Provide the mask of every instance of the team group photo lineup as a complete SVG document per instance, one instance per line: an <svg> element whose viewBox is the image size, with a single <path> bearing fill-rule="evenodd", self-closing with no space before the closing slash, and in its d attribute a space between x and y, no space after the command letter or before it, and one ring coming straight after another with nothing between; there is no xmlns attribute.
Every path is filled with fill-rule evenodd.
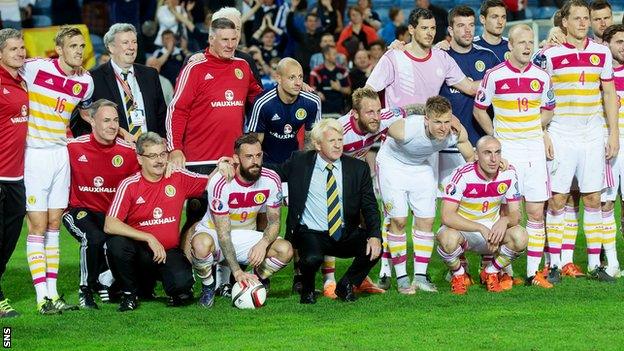
<svg viewBox="0 0 624 351"><path fill-rule="evenodd" d="M357 304L391 295L466 295L478 290L503 295L516 288L537 295L570 287L564 281L594 280L591 290L617 283L622 274L617 250L624 171L624 32L623 5L614 0L559 0L546 29L532 25L526 1L484 0L476 7L457 2L446 10L431 0L416 0L411 8L391 7L380 16L371 0L251 0L69 1L82 7L82 18L74 18L52 0L51 17L40 15L39 0L0 1L0 159L0 318L69 314L108 308L130 313L149 301L172 307L212 309L216 303L254 310L274 298L290 298L293 304L313 305L325 299ZM54 39L45 55L32 55L32 32L45 28ZM5 287L6 278L16 274L22 266L32 277L32 289L18 291ZM65 273L64 255L78 256L79 268L72 270L71 290L56 281ZM288 291L271 296L277 280L287 280ZM428 266L434 259L444 263L442 276ZM108 19L92 15L99 5L107 9ZM12 301L27 298L29 308L16 308ZM73 237L74 246L61 248L64 236ZM15 249L26 251L17 262Z"/></svg>

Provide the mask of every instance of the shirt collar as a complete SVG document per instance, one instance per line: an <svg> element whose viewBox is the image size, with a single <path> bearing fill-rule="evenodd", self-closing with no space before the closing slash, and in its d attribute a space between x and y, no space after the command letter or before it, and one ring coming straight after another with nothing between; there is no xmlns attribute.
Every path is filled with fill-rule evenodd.
<svg viewBox="0 0 624 351"><path fill-rule="evenodd" d="M326 167L328 163L317 153L315 168L319 169L322 172L326 171ZM341 160L339 159L332 163L334 167L334 170L341 172Z"/></svg>
<svg viewBox="0 0 624 351"><path fill-rule="evenodd" d="M110 62L113 69L115 73L121 76L121 75L123 71L111 58ZM134 65L131 65L129 69L128 68L128 73L130 73L132 75L134 75Z"/></svg>
<svg viewBox="0 0 624 351"><path fill-rule="evenodd" d="M15 77L12 76L4 67L0 66L0 78L3 80L11 80L15 82L15 83L19 85L23 80L19 74Z"/></svg>

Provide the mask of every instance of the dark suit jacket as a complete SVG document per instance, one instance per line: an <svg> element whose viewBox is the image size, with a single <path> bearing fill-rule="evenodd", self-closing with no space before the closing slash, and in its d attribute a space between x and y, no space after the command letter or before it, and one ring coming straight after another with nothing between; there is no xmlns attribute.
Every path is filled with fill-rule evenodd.
<svg viewBox="0 0 624 351"><path fill-rule="evenodd" d="M152 131L157 133L163 137L166 135L165 122L167 108L164 98L158 72L153 68L138 64L133 65L136 77L144 102L147 127L148 131ZM93 102L103 98L116 103L119 116L120 126L128 131L128 125L124 110L123 97L120 93L111 63L110 62L99 66L90 71L94 84ZM72 123L72 133L77 136L90 133L91 127L78 116Z"/></svg>
<svg viewBox="0 0 624 351"><path fill-rule="evenodd" d="M366 225L367 237L378 237L381 241L380 220L380 214L373 189L369 166L365 162L345 155L341 156L342 170L342 208L345 227L345 238L359 228L362 214ZM288 182L288 200L289 206L287 220L286 236L291 237L296 234L305 206L317 155L317 151L295 152L286 162L274 168L284 182Z"/></svg>

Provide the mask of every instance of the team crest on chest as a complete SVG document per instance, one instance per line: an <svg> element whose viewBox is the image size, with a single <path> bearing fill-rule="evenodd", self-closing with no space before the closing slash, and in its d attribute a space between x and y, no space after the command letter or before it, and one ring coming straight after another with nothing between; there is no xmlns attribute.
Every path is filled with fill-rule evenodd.
<svg viewBox="0 0 624 351"><path fill-rule="evenodd" d="M504 56L505 60L508 60L511 55L511 53L512 52L509 51L505 52Z"/></svg>
<svg viewBox="0 0 624 351"><path fill-rule="evenodd" d="M115 155L112 159L112 165L117 168L121 167L123 165L124 161L123 157L120 155Z"/></svg>
<svg viewBox="0 0 624 351"><path fill-rule="evenodd" d="M254 202L259 205L264 203L266 200L266 196L262 193L257 193L254 197Z"/></svg>
<svg viewBox="0 0 624 351"><path fill-rule="evenodd" d="M531 90L535 92L539 91L539 90L541 86L539 81L535 79L531 81L530 86Z"/></svg>
<svg viewBox="0 0 624 351"><path fill-rule="evenodd" d="M306 118L307 114L306 110L302 108L298 108L295 114L296 119L299 120L304 120Z"/></svg>
<svg viewBox="0 0 624 351"><path fill-rule="evenodd" d="M235 75L239 80L242 79L243 79L244 75L243 71L241 69L237 68L234 71Z"/></svg>
<svg viewBox="0 0 624 351"><path fill-rule="evenodd" d="M175 196L176 192L176 190L174 186L172 185L167 185L165 188L165 193L168 197L172 197Z"/></svg>
<svg viewBox="0 0 624 351"><path fill-rule="evenodd" d="M485 63L483 61L479 60L478 59L475 63L475 69L479 72L483 72L485 69Z"/></svg>
<svg viewBox="0 0 624 351"><path fill-rule="evenodd" d="M80 83L75 83L72 88L72 92L74 95L78 95L82 91L82 87Z"/></svg>
<svg viewBox="0 0 624 351"><path fill-rule="evenodd" d="M499 194L503 194L507 191L508 187L507 184L503 183L500 183L497 187L497 191Z"/></svg>
<svg viewBox="0 0 624 351"><path fill-rule="evenodd" d="M591 64L595 66L599 65L601 61L599 56L594 54L592 54L589 59Z"/></svg>

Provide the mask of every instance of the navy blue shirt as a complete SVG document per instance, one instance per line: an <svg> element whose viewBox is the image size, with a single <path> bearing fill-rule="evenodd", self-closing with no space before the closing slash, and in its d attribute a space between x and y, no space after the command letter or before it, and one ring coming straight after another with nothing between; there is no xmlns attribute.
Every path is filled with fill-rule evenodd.
<svg viewBox="0 0 624 351"><path fill-rule="evenodd" d="M492 45L485 41L482 36L477 36L473 39L473 43L487 49L490 49L496 55L500 62L502 62L508 59L510 54L508 44L508 38L503 37L500 43L496 45Z"/></svg>
<svg viewBox="0 0 624 351"><path fill-rule="evenodd" d="M279 164L288 159L293 151L299 149L297 134L300 128L305 125L305 130L310 131L314 123L321 119L321 105L320 98L315 94L302 91L293 104L286 104L281 100L276 87L260 93L254 102L246 128L246 132L264 133L264 139L262 145L264 156L263 162Z"/></svg>
<svg viewBox="0 0 624 351"><path fill-rule="evenodd" d="M451 49L447 52L455 61L466 76L474 81L482 80L487 70L501 63L492 51L477 45L473 45L472 49L467 53L459 53ZM443 84L440 91L440 95L446 97L451 103L453 113L461 122L468 132L469 139L472 144L476 146L476 141L485 133L474 118L473 115L474 97L464 94L458 90L447 85Z"/></svg>

